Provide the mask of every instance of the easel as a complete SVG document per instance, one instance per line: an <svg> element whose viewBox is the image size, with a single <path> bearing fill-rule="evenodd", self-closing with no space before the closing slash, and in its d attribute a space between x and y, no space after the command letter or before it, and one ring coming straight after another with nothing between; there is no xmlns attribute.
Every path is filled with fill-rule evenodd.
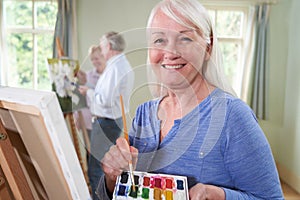
<svg viewBox="0 0 300 200"><path fill-rule="evenodd" d="M20 164L17 156L13 146L8 136L8 134L3 124L1 118L0 120L0 164L5 176L6 176L8 184L11 188L11 190L15 198L19 200L29 200L34 199L34 198L29 185L27 181L24 173ZM0 177L1 182L0 183L0 187L1 189L3 185L4 195L7 196L2 198L6 199L10 198L10 197L8 189L4 187L6 183L5 184L5 179L4 177Z"/></svg>
<svg viewBox="0 0 300 200"><path fill-rule="evenodd" d="M77 156L84 174L86 180L89 185L88 175L87 174L87 169L84 163L84 161L81 154L79 139L78 134L75 123L74 114L73 112L68 112L70 113L64 113L64 116L66 120L69 124L70 130L72 136L75 149ZM89 139L87 135L88 135L84 124L82 114L80 110L79 109L78 114L82 117L78 119L80 123L82 129L85 145L89 144ZM87 146L88 150L89 152L89 146Z"/></svg>
<svg viewBox="0 0 300 200"><path fill-rule="evenodd" d="M0 200L5 200L60 199L72 199L76 200L89 199L90 195L87 183L76 153L71 135L66 123L56 96L53 92L42 91L30 89L6 87L1 87L0 92L0 165Z"/></svg>
<svg viewBox="0 0 300 200"><path fill-rule="evenodd" d="M69 113L64 113L64 116L68 123L69 123L70 129L72 136L75 149L82 169L87 183L89 186L89 181L87 171L87 169L84 163L84 161L82 157L80 149L80 145L76 127L75 125L74 114L73 112L67 112ZM88 152L89 152L90 148L90 143L87 132L82 113L80 110L76 112L78 112L79 118L78 118L81 128L83 134L84 142ZM59 39L57 36L56 41L56 42L58 57L60 58L64 56L64 52Z"/></svg>

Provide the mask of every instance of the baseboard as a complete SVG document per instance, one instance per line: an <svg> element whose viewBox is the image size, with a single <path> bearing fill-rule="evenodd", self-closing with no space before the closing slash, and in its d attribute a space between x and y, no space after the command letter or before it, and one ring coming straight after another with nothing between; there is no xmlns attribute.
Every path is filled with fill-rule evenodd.
<svg viewBox="0 0 300 200"><path fill-rule="evenodd" d="M296 191L299 193L300 193L300 177L298 176L294 173L288 169L284 166L279 163L276 163L277 169L281 180L283 181Z"/></svg>

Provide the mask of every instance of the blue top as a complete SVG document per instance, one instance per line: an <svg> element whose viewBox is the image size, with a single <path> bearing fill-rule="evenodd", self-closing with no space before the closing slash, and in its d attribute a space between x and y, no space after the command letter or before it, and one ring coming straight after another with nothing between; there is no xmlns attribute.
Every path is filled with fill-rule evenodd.
<svg viewBox="0 0 300 200"><path fill-rule="evenodd" d="M223 188L226 194L226 199L284 199L281 188L278 174L269 144L252 111L246 104L239 99L231 96L219 89L215 89L211 94L194 109L181 119L175 120L174 125L164 139L160 143L160 130L161 122L157 116L160 99L150 101L143 104L138 108L133 122L131 131L129 132L131 145L137 148L139 152L139 157L136 170L157 173L161 173L187 176L189 189L197 183L215 185ZM105 185L101 179L98 193L101 193L101 185Z"/></svg>

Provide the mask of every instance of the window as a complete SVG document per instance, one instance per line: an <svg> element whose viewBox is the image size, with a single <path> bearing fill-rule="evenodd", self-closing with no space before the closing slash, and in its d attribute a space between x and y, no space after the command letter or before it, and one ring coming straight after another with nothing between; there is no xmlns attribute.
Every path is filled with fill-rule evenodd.
<svg viewBox="0 0 300 200"><path fill-rule="evenodd" d="M57 11L57 2L54 0L3 0L3 6L2 4L3 13L2 17L3 23L3 51L1 57L4 60L4 64L1 69L2 78L1 83L8 86L50 90L51 88L46 62L46 58L52 58L52 48L54 31Z"/></svg>
<svg viewBox="0 0 300 200"><path fill-rule="evenodd" d="M209 5L205 6L209 11L209 13L214 24L215 25L220 48L222 52L223 56L223 60L226 74L233 88L239 97L241 93L242 78L243 76L243 66L242 62L244 58L244 47L246 36L246 25L248 10L248 6L228 6L230 5L222 6L216 6Z"/></svg>
<svg viewBox="0 0 300 200"><path fill-rule="evenodd" d="M5 53L0 59L5 60L5 64L1 68L0 74L2 77L1 84L11 86L41 89L52 89L47 71L46 58L52 58L52 51L53 35L57 10L57 4L56 0L3 0L3 20L4 30L3 28L4 39L3 52ZM205 7L208 8L211 17L215 24L221 50L222 51L226 74L236 93L240 96L243 71L244 49L246 34L246 23L248 15L248 11L249 5L239 3L239 5L233 5L229 3L224 4L223 1L214 1L202 0Z"/></svg>

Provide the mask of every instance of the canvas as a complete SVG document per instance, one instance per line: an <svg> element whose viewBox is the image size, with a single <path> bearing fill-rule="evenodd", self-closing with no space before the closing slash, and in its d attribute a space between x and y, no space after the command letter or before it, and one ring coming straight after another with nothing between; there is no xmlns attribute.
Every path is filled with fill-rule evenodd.
<svg viewBox="0 0 300 200"><path fill-rule="evenodd" d="M61 58L59 59L55 58L51 59L47 59L48 72L52 87L52 89L57 95L61 108L64 113L72 112L77 110L86 106L86 100L85 96L81 95L78 89L78 83L77 74L80 68L79 61L67 58Z"/></svg>
<svg viewBox="0 0 300 200"><path fill-rule="evenodd" d="M34 199L48 199L52 200L63 199L71 199L82 200L91 199L88 188L73 145L72 140L66 125L65 120L56 95L54 92L50 92L16 88L4 87L0 87L0 118L17 155L20 164L24 173ZM5 174L6 164L1 160L1 167L9 185L9 177Z"/></svg>

